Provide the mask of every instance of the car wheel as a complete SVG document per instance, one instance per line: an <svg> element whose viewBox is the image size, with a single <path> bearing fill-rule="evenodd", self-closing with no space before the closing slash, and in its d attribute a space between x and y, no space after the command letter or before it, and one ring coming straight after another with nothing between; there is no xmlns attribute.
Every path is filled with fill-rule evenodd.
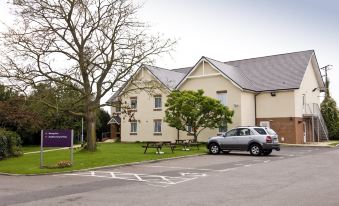
<svg viewBox="0 0 339 206"><path fill-rule="evenodd" d="M252 144L249 149L251 154L251 155L256 156L258 156L262 154L262 149L260 145L258 144Z"/></svg>
<svg viewBox="0 0 339 206"><path fill-rule="evenodd" d="M272 152L271 148L270 150L265 150L263 151L263 155L266 156L270 155Z"/></svg>
<svg viewBox="0 0 339 206"><path fill-rule="evenodd" d="M216 143L211 143L209 147L209 150L211 154L216 155L214 154L219 154L220 152L220 148L218 144Z"/></svg>

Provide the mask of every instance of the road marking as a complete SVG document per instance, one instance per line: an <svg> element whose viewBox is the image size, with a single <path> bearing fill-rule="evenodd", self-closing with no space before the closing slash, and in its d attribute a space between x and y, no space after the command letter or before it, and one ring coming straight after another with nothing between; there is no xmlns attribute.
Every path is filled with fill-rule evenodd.
<svg viewBox="0 0 339 206"><path fill-rule="evenodd" d="M88 171L90 172L72 173L68 174L64 174L64 175L69 176L73 176L94 177L112 179L116 179L132 181L143 182L148 183L148 185L154 186L165 187L182 183L188 181L196 179L200 177L205 177L208 175L201 173L180 173L180 176L176 176L172 177L170 176L156 175L140 174L130 173L106 171Z"/></svg>
<svg viewBox="0 0 339 206"><path fill-rule="evenodd" d="M226 168L228 169L218 170L221 172L226 172L238 169L236 168Z"/></svg>

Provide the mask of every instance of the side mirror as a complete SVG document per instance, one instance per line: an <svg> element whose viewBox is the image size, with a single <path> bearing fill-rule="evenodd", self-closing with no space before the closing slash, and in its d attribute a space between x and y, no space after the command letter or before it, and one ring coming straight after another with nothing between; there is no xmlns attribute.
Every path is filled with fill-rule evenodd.
<svg viewBox="0 0 339 206"><path fill-rule="evenodd" d="M225 133L221 136L226 137L228 135Z"/></svg>

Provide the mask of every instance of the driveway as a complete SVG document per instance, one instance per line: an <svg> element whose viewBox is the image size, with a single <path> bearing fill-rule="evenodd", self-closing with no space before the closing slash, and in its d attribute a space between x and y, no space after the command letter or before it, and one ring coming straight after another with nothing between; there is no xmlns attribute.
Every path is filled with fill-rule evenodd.
<svg viewBox="0 0 339 206"><path fill-rule="evenodd" d="M57 175L31 176L0 176L0 205L119 205L250 205L339 205L339 150L334 148L284 147L280 152L273 152L271 156L265 157L254 157L246 153L239 152L226 155L206 155L123 167Z"/></svg>

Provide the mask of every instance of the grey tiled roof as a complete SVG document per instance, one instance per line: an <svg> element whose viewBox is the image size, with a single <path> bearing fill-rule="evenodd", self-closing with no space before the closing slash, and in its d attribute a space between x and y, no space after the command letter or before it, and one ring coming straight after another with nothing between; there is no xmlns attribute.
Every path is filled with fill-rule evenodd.
<svg viewBox="0 0 339 206"><path fill-rule="evenodd" d="M244 89L256 91L259 89L250 79L248 76L236 67L219 61L209 58L205 57L206 60L208 61L217 68L221 72L242 88Z"/></svg>
<svg viewBox="0 0 339 206"><path fill-rule="evenodd" d="M121 124L121 120L120 116L113 116L109 122L106 124L116 124L120 125Z"/></svg>
<svg viewBox="0 0 339 206"><path fill-rule="evenodd" d="M181 73L186 74L193 68L191 67L183 67L185 68L172 69L172 71L180 72Z"/></svg>
<svg viewBox="0 0 339 206"><path fill-rule="evenodd" d="M204 57L203 58L210 63L231 80L240 87L244 89L258 92L265 91L283 90L290 89L295 89L299 88L309 62L314 53L313 49L312 50L304 51L284 54L262 57L240 60L224 62L218 61L210 58ZM178 84L182 82L186 75L191 71L192 67L188 67L170 70L154 66L144 65L158 80L171 90L177 88ZM110 99L108 102L114 101L119 94L121 90L126 84L124 84Z"/></svg>
<svg viewBox="0 0 339 206"><path fill-rule="evenodd" d="M257 91L281 90L288 89L294 89L299 88L308 64L314 52L313 50L304 51L284 54L262 57L256 58L225 62L226 64L235 66L244 74L248 77L255 86L253 89Z"/></svg>
<svg viewBox="0 0 339 206"><path fill-rule="evenodd" d="M186 74L172 70L170 70L158 67L153 66L145 65L152 74L157 77L157 79L170 89L175 89L175 88L182 79L184 78Z"/></svg>

